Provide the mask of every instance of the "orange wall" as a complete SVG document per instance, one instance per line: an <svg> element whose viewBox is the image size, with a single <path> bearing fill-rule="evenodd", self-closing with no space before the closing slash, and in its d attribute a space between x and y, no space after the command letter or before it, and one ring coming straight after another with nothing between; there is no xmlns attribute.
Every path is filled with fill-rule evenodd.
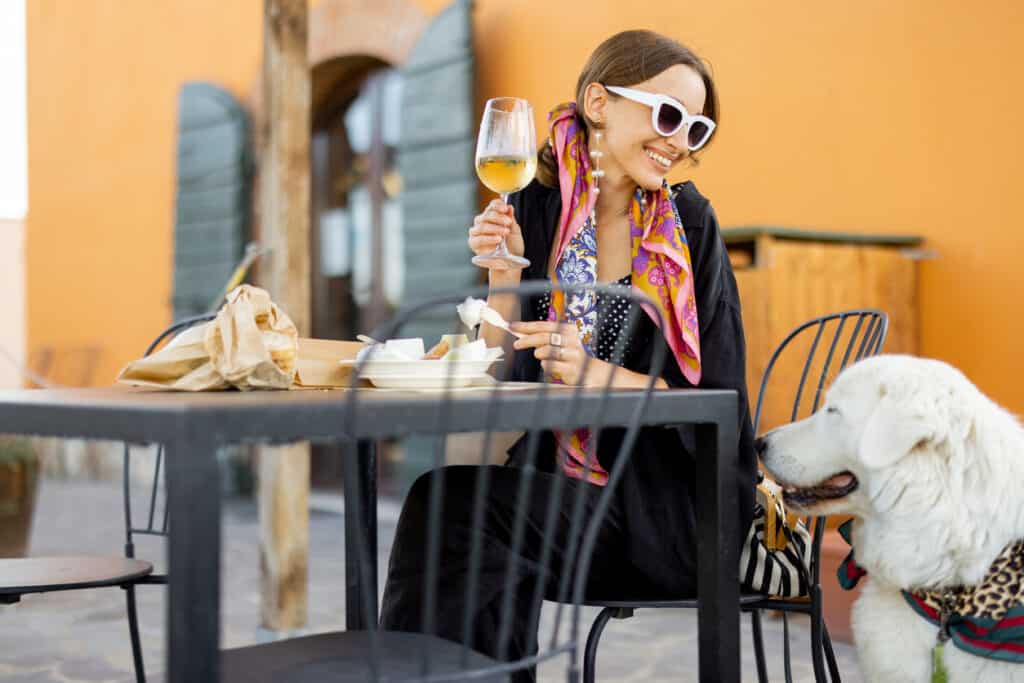
<svg viewBox="0 0 1024 683"><path fill-rule="evenodd" d="M26 239L27 347L31 353L51 350L64 361L58 381L78 383L90 349L99 349L99 362L92 374L92 384L110 384L124 364L138 355L171 318L177 89L187 80L200 79L218 83L246 102L259 84L263 3L258 0L31 0L27 4L29 144L29 208ZM448 4L435 0L416 0L429 12ZM378 0L344 0L356 6Z"/></svg>
<svg viewBox="0 0 1024 683"><path fill-rule="evenodd" d="M1024 41L1024 5L1008 0L968 4L946 0L865 0L857 4L720 0L716 2L575 2L476 0L479 99L505 93L528 97L539 113L571 96L577 74L591 49L606 36L624 28L653 28L677 37L711 61L723 98L720 135L692 176L713 201L723 225L762 223L831 230L922 234L939 256L921 267L922 354L946 359L963 368L986 392L1015 411L1024 413L1024 361L1018 353L1024 309L1012 279L1019 253L1024 253L1024 194L1016 188L1022 177L1024 94L1017 85L1022 61L1013 47ZM256 82L259 61L261 3L250 0L147 2L37 0L28 4L30 196L28 226L29 347L106 344L97 378L107 381L169 317L173 203L175 96L181 82L195 77L216 81L244 97ZM429 13L446 6L449 0L415 0Z"/></svg>
<svg viewBox="0 0 1024 683"><path fill-rule="evenodd" d="M1015 412L1024 413L1023 304L1015 277L1024 248L1024 129L1024 90L1020 86L1020 45L1024 39L1024 3L1012 0L965 3L954 0L824 2L721 0L714 2L571 2L478 0L476 17L480 98L511 94L531 99L542 127L542 112L573 96L576 78L588 54L603 38L625 28L651 28L678 38L711 62L722 99L721 129L697 171L678 174L680 179L690 175L713 202L723 225L766 224L829 230L921 234L939 257L921 264L921 354L948 360L963 369L983 390Z"/></svg>
<svg viewBox="0 0 1024 683"><path fill-rule="evenodd" d="M150 338L170 321L177 90L185 80L207 79L221 84L240 97L250 93L260 57L261 4L252 0L175 0L171 2L124 2L120 0L32 0L28 4L29 212L27 222L27 330L29 349L54 348L58 356L75 357L83 347L99 347L100 355L93 383L110 384L123 364L141 353Z"/></svg>

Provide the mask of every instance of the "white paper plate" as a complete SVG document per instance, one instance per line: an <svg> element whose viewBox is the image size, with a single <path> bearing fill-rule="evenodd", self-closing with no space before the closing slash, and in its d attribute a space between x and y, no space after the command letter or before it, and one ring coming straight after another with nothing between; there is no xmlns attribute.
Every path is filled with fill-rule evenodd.
<svg viewBox="0 0 1024 683"><path fill-rule="evenodd" d="M487 372L495 360L461 360L451 361L429 360L375 360L371 359L362 364L360 375L376 386L382 388L441 389L448 387L464 387L482 379L491 379ZM356 362L350 360L341 362L344 366L354 367Z"/></svg>
<svg viewBox="0 0 1024 683"><path fill-rule="evenodd" d="M486 375L455 375L448 377L382 376L365 376L376 387L382 389L430 390L459 389L474 386L488 386L485 379L491 376Z"/></svg>

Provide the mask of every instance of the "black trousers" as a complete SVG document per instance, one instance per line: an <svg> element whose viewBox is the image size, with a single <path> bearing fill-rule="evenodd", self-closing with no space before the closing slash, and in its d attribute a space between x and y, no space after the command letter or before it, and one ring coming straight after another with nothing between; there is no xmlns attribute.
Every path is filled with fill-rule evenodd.
<svg viewBox="0 0 1024 683"><path fill-rule="evenodd" d="M401 513L390 560L382 608L381 625L383 629L423 632L426 627L424 578L427 554L430 493L437 477L443 477L439 572L436 601L431 610L434 635L463 643L488 656L505 661L516 661L537 652L537 632L541 598L556 595L563 568L576 559L570 535L577 493L582 493L583 519L589 521L602 488L556 474L533 471L524 507L517 504L525 471L516 467L452 466L423 475L413 485ZM626 585L638 590L645 578L638 576L630 558L626 514L621 501L615 498L601 526L586 588L588 596L621 597ZM487 474L490 488L484 504L479 582L472 614L466 614L474 495L477 477ZM506 590L506 579L513 548L513 533L517 512L525 515L525 538L514 558L518 567L511 595ZM548 514L556 515L547 572L541 577L542 538ZM511 676L518 683L535 680L532 666Z"/></svg>

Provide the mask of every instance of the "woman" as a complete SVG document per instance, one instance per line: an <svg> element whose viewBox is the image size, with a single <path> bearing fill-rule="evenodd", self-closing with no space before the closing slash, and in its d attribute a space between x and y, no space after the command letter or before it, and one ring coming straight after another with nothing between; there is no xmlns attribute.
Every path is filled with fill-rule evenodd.
<svg viewBox="0 0 1024 683"><path fill-rule="evenodd" d="M745 384L745 346L736 284L712 207L690 182L670 188L664 179L674 167L689 161L712 135L717 114L716 88L705 66L692 52L671 39L645 30L615 34L596 49L579 77L575 103L560 106L550 113L550 139L540 153L536 180L506 204L496 199L475 219L467 241L474 254L487 254L505 237L510 252L528 257L531 265L522 271L493 265L488 273L491 288L513 287L525 280L615 283L641 291L657 301L666 322L661 330L642 312L623 347L614 344L628 308L613 296L587 302L557 295L517 302L495 295L488 299L524 336L514 343L513 379L536 381L544 374L563 383L604 386L615 359L621 361L613 385L644 387L655 343L668 345L666 364L656 386L736 389L740 395L739 475L734 501L741 511L741 529L748 528L753 512L756 466ZM693 596L696 590L695 448L690 430L642 430L600 533L588 582L588 594L604 597ZM399 522L383 604L383 627L396 630L420 630L425 511L433 472L414 484ZM469 502L479 467L445 467L444 535L440 600L436 633L451 640L464 640L461 618L462 585L455 579L468 551ZM560 468L595 501L615 451L615 439L601 436L596 463L584 484L584 447L569 435L545 434L540 451L550 474L537 476L527 514L541 526L550 489ZM472 648L508 661L526 656L535 649L536 631L528 598L517 598L517 621L509 643L499 642L496 623L506 562L495 555L494 576L481 582L481 600L472 625ZM521 474L516 467L527 450L524 438L510 450L510 467L492 468L485 547L501 546L515 510L513 497ZM482 332L490 347L503 343L505 332L485 326ZM532 672L522 672L517 680L532 680ZM523 550L527 566L535 549ZM555 557L555 567L571 558Z"/></svg>

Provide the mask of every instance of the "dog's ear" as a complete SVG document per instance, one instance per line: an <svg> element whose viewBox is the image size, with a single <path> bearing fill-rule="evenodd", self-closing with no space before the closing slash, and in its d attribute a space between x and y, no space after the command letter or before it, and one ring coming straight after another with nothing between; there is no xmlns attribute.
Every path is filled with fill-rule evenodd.
<svg viewBox="0 0 1024 683"><path fill-rule="evenodd" d="M935 438L934 425L921 414L915 414L902 407L885 391L866 424L860 440L859 458L868 468L877 469L892 465L920 446Z"/></svg>

